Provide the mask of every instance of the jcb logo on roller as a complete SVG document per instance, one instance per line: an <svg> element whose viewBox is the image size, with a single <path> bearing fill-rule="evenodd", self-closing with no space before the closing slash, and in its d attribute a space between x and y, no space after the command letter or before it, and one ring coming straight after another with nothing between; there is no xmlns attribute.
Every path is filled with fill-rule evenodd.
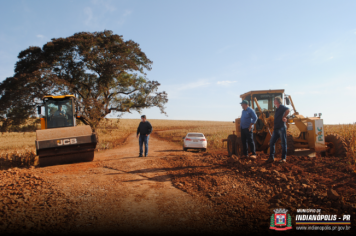
<svg viewBox="0 0 356 236"><path fill-rule="evenodd" d="M71 139L69 139L57 140L57 145L59 146L66 145L75 144L77 143L77 139L75 138Z"/></svg>

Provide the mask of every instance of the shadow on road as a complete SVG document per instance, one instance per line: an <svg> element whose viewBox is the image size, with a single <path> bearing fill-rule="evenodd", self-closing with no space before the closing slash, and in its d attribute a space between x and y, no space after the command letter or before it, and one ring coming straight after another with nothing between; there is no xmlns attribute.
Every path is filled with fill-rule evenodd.
<svg viewBox="0 0 356 236"><path fill-rule="evenodd" d="M154 151L157 152L183 152L183 150L156 150L158 151Z"/></svg>
<svg viewBox="0 0 356 236"><path fill-rule="evenodd" d="M162 175L151 177L146 176L143 174L150 174L166 172L173 171L188 169L204 168L217 169L221 168L221 165L212 165L208 166L188 166L184 167L164 168L150 168L131 171L126 171L117 169L112 167L106 166L102 167L109 169L118 171L121 173L109 173L105 175L113 175L134 174L138 175L143 178L124 181L122 182L137 182L141 181L150 180L160 182L164 182L169 181L173 178L185 177L190 176L190 177L197 176L204 176L208 175L204 171L192 173L186 172L183 174L170 174ZM217 173L213 173L215 174L210 174L211 176L218 175L220 175ZM233 170L230 171L233 172Z"/></svg>

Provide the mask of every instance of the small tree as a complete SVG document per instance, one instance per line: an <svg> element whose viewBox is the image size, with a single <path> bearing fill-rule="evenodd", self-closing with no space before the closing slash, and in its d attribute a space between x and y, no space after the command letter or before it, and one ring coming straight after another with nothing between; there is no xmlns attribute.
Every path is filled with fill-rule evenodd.
<svg viewBox="0 0 356 236"><path fill-rule="evenodd" d="M152 63L141 50L138 44L131 40L124 41L122 37L110 31L90 33L86 32L78 33L66 38L53 39L42 47L31 47L19 53L19 59L15 67L15 75L0 83L0 119L2 119L2 131L13 125L20 125L35 112L35 107L44 95L55 94L76 94L78 103L85 108L81 115L88 123L94 131L102 119L111 112L115 112L119 116L126 112L136 111L141 112L143 108L158 107L162 113L166 114L164 104L168 101L166 92L158 92L159 82L146 79L145 70L151 70Z"/></svg>

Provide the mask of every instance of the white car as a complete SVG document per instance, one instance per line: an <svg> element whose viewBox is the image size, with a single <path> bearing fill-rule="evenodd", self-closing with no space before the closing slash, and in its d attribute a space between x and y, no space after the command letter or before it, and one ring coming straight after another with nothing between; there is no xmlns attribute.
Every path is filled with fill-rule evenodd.
<svg viewBox="0 0 356 236"><path fill-rule="evenodd" d="M183 150L186 151L188 150L186 149L201 149L202 151L206 151L207 147L207 141L203 133L189 133L185 136L187 137L183 137L184 141L183 146Z"/></svg>

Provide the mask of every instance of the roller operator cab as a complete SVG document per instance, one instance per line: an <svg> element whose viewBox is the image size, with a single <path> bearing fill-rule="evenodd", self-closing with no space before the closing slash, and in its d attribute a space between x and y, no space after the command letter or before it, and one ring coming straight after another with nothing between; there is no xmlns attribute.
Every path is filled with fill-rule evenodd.
<svg viewBox="0 0 356 236"><path fill-rule="evenodd" d="M75 99L74 95L65 95L61 96L44 96L42 106L38 106L38 114L42 114L42 107L44 107L44 114L41 119L41 130L36 130L36 152L39 157L39 162L40 166L44 166L60 164L66 164L87 161L92 161L94 157L94 152L97 142L96 136L92 131L90 125L83 125L77 126L76 120L81 118L76 116Z"/></svg>
<svg viewBox="0 0 356 236"><path fill-rule="evenodd" d="M76 126L75 112L74 105L74 96L68 95L66 96L58 96L56 97L52 96L48 96L44 97L45 118L43 118L45 121L45 129L56 128L68 127L72 127Z"/></svg>

